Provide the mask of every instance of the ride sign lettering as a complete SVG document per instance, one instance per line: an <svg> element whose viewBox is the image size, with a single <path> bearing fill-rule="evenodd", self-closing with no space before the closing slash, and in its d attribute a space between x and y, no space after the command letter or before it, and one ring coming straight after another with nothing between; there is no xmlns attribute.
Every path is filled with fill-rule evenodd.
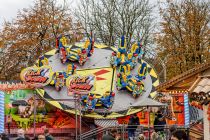
<svg viewBox="0 0 210 140"><path fill-rule="evenodd" d="M35 87L41 87L45 86L49 84L51 80L51 67L47 66L42 66L44 67L31 67L27 68L22 71L21 72L21 80L25 82L25 83L29 83L33 85Z"/></svg>
<svg viewBox="0 0 210 140"><path fill-rule="evenodd" d="M76 75L78 76L71 77L68 79L67 80L67 86L69 90L70 93L79 93L77 94L89 93L89 92L94 90L95 78L95 76L91 75L86 76L82 76Z"/></svg>

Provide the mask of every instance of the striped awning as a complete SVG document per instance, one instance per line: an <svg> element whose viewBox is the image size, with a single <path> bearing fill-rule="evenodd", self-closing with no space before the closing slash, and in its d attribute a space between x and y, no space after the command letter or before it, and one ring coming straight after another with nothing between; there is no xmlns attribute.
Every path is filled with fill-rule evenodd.
<svg viewBox="0 0 210 140"><path fill-rule="evenodd" d="M205 78L201 79L201 80L194 89L193 92L196 93L202 93L200 92L206 93L210 92L210 79L208 78Z"/></svg>
<svg viewBox="0 0 210 140"><path fill-rule="evenodd" d="M190 128L190 137L199 139L203 137L203 131L204 127L203 129L203 123L199 123L195 125Z"/></svg>
<svg viewBox="0 0 210 140"><path fill-rule="evenodd" d="M94 121L97 126L104 127L111 127L118 126L118 121L115 119L95 119Z"/></svg>

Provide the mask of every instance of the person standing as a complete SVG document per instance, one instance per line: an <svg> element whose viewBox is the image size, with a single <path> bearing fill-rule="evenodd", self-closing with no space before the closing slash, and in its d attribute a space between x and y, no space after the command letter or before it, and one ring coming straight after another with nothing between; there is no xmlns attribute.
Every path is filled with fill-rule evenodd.
<svg viewBox="0 0 210 140"><path fill-rule="evenodd" d="M166 123L166 121L162 114L161 114L159 110L157 113L157 116L155 117L154 124L154 128L155 132L164 132L165 127Z"/></svg>
<svg viewBox="0 0 210 140"><path fill-rule="evenodd" d="M140 125L138 116L137 115L137 114L132 115L134 116L130 116L127 129L128 131L128 136L130 140L134 139L135 135L135 132L138 126L139 125Z"/></svg>
<svg viewBox="0 0 210 140"><path fill-rule="evenodd" d="M145 140L146 139L144 135L143 134L139 134L138 140Z"/></svg>
<svg viewBox="0 0 210 140"><path fill-rule="evenodd" d="M183 130L176 130L176 131L172 133L172 135L171 140L188 140L188 138L186 134Z"/></svg>
<svg viewBox="0 0 210 140"><path fill-rule="evenodd" d="M25 131L22 129L18 129L17 133L18 137L16 140L25 140Z"/></svg>
<svg viewBox="0 0 210 140"><path fill-rule="evenodd" d="M112 130L107 134L102 137L102 140L120 140L119 135L118 137L117 129L113 128L114 129L110 129Z"/></svg>
<svg viewBox="0 0 210 140"><path fill-rule="evenodd" d="M38 138L38 140L45 140L46 139L44 135L39 135Z"/></svg>
<svg viewBox="0 0 210 140"><path fill-rule="evenodd" d="M45 139L48 140L54 140L53 136L49 133L49 129L46 128L44 131Z"/></svg>
<svg viewBox="0 0 210 140"><path fill-rule="evenodd" d="M2 133L0 139L3 140L9 140L8 136L4 133Z"/></svg>

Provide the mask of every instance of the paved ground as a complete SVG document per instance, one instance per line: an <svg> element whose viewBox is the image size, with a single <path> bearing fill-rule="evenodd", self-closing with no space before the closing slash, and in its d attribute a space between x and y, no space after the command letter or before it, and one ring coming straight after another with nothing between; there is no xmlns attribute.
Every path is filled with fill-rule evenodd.
<svg viewBox="0 0 210 140"><path fill-rule="evenodd" d="M146 77L145 81L144 79L145 86L145 90L146 92L142 96L135 99L129 94L127 90L123 91L117 91L114 85L114 91L116 94L114 101L114 104L111 110L111 111L116 112L126 110L134 103L138 101L142 100L147 97L148 97L152 89L152 83L151 76L148 74ZM110 63L109 60L112 52L111 50L99 49L95 48L94 53L90 59L82 66L79 66L77 63L78 69L91 69L103 67L110 67ZM62 88L63 89L59 92L56 91L54 87L51 87L49 86L44 88L47 93L54 99L69 99L73 98L72 96L68 96L66 87ZM55 55L49 58L49 63L52 67L53 71L59 71L66 70L66 68L67 64L62 64L60 61L58 54L55 54ZM74 108L74 103L72 102L66 101L62 101L62 103L70 107ZM139 65L139 63L131 73L134 75L136 75Z"/></svg>

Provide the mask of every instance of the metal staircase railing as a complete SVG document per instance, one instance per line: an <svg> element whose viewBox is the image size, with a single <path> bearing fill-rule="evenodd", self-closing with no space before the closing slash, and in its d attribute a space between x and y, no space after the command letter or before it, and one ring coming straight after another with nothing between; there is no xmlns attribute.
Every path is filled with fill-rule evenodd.
<svg viewBox="0 0 210 140"><path fill-rule="evenodd" d="M108 130L110 128L108 127L98 127L100 128L96 128L81 134L80 136L79 134L79 140L85 140L83 139L87 140L89 140L87 139L98 135L99 134L100 134Z"/></svg>
<svg viewBox="0 0 210 140"><path fill-rule="evenodd" d="M78 139L81 140L91 140L95 139L94 140L99 139L98 135L103 134L104 134L109 131L113 128L117 129L118 131L118 135L120 135L121 139L124 140L128 139L128 137L127 133L129 128L128 127L127 129L128 125L117 125L119 126L111 127L100 127L81 134ZM152 127L148 128L147 126L139 125L138 125L136 130L135 133L134 137L136 138L140 135L138 134L146 134L146 138L149 139L148 134L150 134L150 137L153 132L154 132L154 128ZM170 135L170 130L169 130L171 126L165 126L164 131L164 135L160 137L162 137L164 136L163 140L164 139L169 139ZM177 126L176 129L182 129L186 130L186 132L190 130L188 129L183 126ZM94 139L93 137L95 136L96 138Z"/></svg>

